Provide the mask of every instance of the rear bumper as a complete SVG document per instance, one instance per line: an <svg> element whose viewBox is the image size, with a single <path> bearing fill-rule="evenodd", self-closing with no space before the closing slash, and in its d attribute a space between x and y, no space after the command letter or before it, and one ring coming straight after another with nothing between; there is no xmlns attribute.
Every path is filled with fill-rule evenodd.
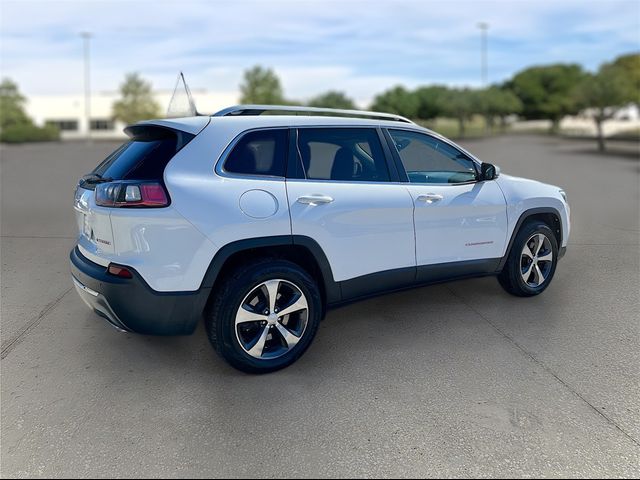
<svg viewBox="0 0 640 480"><path fill-rule="evenodd" d="M106 319L113 326L119 330L150 335L183 335L193 333L200 319L210 292L210 288L203 288L194 292L160 292L153 290L135 270L127 267L133 273L133 279L124 279L108 274L105 267L92 262L82 255L76 246L70 253L71 271L75 287L83 301L96 313Z"/></svg>
<svg viewBox="0 0 640 480"><path fill-rule="evenodd" d="M91 289L72 276L72 279L77 292L86 305L96 313L104 318L116 329L123 332L131 331L118 317L113 310L105 297L101 294Z"/></svg>

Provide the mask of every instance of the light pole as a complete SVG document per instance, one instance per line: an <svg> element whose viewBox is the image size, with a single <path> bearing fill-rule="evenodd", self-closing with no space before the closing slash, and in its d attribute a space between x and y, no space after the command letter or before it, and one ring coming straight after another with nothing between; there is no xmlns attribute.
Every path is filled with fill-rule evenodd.
<svg viewBox="0 0 640 480"><path fill-rule="evenodd" d="M91 142L91 122L90 118L91 110L90 71L90 40L93 35L89 32L81 32L80 35L83 39L84 61L84 78L85 100L85 105L86 135L87 142Z"/></svg>
<svg viewBox="0 0 640 480"><path fill-rule="evenodd" d="M487 42L487 37L489 26L489 24L485 22L479 22L477 26L481 31L481 77L482 87L487 87L488 78L487 51L488 47Z"/></svg>

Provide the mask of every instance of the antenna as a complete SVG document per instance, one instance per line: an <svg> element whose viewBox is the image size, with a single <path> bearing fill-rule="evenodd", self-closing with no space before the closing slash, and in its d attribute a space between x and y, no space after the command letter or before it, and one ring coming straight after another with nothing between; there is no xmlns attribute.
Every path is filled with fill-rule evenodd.
<svg viewBox="0 0 640 480"><path fill-rule="evenodd" d="M179 72L173 93L167 109L166 117L171 118L197 116L198 114L191 92L185 80L182 72Z"/></svg>

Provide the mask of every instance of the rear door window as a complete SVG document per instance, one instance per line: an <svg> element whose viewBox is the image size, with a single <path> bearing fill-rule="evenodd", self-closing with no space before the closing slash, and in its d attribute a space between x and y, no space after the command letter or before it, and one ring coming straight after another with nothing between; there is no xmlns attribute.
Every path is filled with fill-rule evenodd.
<svg viewBox="0 0 640 480"><path fill-rule="evenodd" d="M361 182L387 182L390 178L385 156L376 130L369 128L300 128L298 132L298 149L302 165L307 179Z"/></svg>

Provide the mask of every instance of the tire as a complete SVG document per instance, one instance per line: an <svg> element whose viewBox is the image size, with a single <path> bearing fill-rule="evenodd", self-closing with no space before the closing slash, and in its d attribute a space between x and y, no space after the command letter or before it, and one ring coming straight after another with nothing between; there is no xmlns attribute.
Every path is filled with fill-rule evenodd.
<svg viewBox="0 0 640 480"><path fill-rule="evenodd" d="M552 230L545 223L538 221L532 221L523 225L517 234L509 253L507 261L502 271L498 276L498 280L502 287L510 294L523 297L534 296L543 292L549 285L554 275L558 259L558 246L556 238ZM528 250L524 250L526 245ZM538 247L539 243L543 244Z"/></svg>
<svg viewBox="0 0 640 480"><path fill-rule="evenodd" d="M205 315L205 321L208 337L216 352L235 368L248 373L268 373L290 366L306 351L316 334L322 314L322 301L318 286L305 270L294 263L285 260L266 258L255 263L241 266L226 276L216 290ZM270 298L274 291L276 300L273 309ZM292 312L281 316L276 314L286 310Z"/></svg>

